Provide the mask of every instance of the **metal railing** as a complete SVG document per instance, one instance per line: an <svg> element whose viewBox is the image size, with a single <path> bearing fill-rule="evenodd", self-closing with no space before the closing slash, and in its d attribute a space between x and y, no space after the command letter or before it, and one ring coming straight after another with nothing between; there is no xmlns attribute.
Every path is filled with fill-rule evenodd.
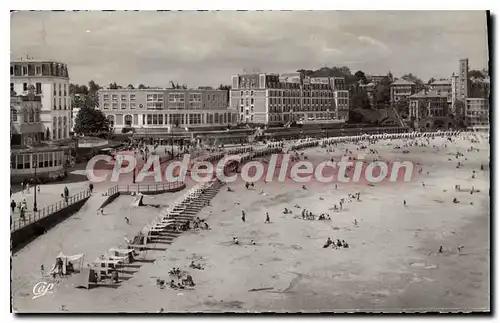
<svg viewBox="0 0 500 323"><path fill-rule="evenodd" d="M174 182L154 184L138 184L120 185L116 185L112 187L107 190L107 197L119 192L122 193L132 193L130 192L141 193L156 192L173 190L181 187L185 184L181 181Z"/></svg>
<svg viewBox="0 0 500 323"><path fill-rule="evenodd" d="M24 215L24 219L20 218L12 221L11 226L11 232L13 232L23 228L42 219L70 206L87 198L91 195L90 191L87 189L65 199L51 205L47 206L40 210L35 212L26 212Z"/></svg>

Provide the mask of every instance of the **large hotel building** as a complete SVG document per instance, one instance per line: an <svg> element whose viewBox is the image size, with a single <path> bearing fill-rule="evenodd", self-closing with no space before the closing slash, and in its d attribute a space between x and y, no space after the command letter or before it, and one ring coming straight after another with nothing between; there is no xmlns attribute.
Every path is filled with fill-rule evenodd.
<svg viewBox="0 0 500 323"><path fill-rule="evenodd" d="M284 124L294 121L309 119L319 120L348 119L349 101L349 92L340 87L341 80L334 78L305 78L301 73L290 73L286 74L249 74L232 76L230 96L230 107L239 113L239 123L275 124Z"/></svg>
<svg viewBox="0 0 500 323"><path fill-rule="evenodd" d="M163 128L168 127L195 128L207 126L222 126L233 125L237 123L237 113L228 109L227 91L208 88L190 89L103 89L99 90L99 108L107 117L116 133L125 128Z"/></svg>
<svg viewBox="0 0 500 323"><path fill-rule="evenodd" d="M49 178L63 175L69 161L70 149L75 145L69 134L71 127L71 107L69 91L69 76L66 64L47 60L19 59L10 62L10 123L11 145L11 181L15 182L33 178L36 172L38 178Z"/></svg>

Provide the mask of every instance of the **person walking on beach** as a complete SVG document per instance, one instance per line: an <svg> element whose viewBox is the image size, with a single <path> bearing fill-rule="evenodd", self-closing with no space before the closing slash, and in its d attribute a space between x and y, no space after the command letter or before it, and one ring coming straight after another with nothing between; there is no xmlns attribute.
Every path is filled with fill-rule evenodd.
<svg viewBox="0 0 500 323"><path fill-rule="evenodd" d="M270 223L270 219L269 214L270 213L266 212L266 218L265 223Z"/></svg>
<svg viewBox="0 0 500 323"><path fill-rule="evenodd" d="M89 186L89 190L91 194L92 194L94 186L93 183L90 183Z"/></svg>
<svg viewBox="0 0 500 323"><path fill-rule="evenodd" d="M10 206L12 210L12 214L13 213L15 212L16 204L14 200L12 200Z"/></svg>
<svg viewBox="0 0 500 323"><path fill-rule="evenodd" d="M247 222L245 220L245 215L246 215L243 209L242 211L242 217L241 218L243 222Z"/></svg>

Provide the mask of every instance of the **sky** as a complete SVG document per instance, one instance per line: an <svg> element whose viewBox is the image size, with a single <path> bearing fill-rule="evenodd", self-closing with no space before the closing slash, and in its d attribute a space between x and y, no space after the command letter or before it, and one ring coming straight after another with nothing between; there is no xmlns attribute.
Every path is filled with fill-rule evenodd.
<svg viewBox="0 0 500 323"><path fill-rule="evenodd" d="M260 11L158 12L154 11L126 12L29 12L11 13L11 59L29 56L34 58L55 60L67 63L72 83L87 84L90 79L106 87L111 81L125 86L129 84L168 87L171 81L191 87L230 84L231 75L254 71L273 73L292 72L302 68L317 69L327 66L348 66L353 73L360 69L367 74L386 74L389 70L397 77L410 72L425 81L431 78L446 78L458 70L460 58L469 58L470 68L477 69L487 68L488 60L486 13L482 11Z"/></svg>

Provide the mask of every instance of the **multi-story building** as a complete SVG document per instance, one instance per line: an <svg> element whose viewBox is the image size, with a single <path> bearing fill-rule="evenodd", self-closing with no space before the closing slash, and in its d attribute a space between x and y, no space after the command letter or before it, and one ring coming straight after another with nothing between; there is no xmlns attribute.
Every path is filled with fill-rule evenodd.
<svg viewBox="0 0 500 323"><path fill-rule="evenodd" d="M430 89L437 92L438 94L445 95L447 98L448 105L449 111L452 111L453 104L452 93L452 84L451 80L443 79L439 80L437 80L430 84Z"/></svg>
<svg viewBox="0 0 500 323"><path fill-rule="evenodd" d="M468 63L468 59L461 59L459 62L458 86L458 99L464 101L468 98L469 86L469 78L468 74L469 68Z"/></svg>
<svg viewBox="0 0 500 323"><path fill-rule="evenodd" d="M35 94L40 96L42 108L41 110L40 119L44 127L43 140L62 140L69 139L69 134L71 126L71 101L69 91L69 85L70 81L68 71L66 64L48 60L20 59L11 61L10 68L10 89L18 95L27 95L28 89L31 84L35 87Z"/></svg>
<svg viewBox="0 0 500 323"><path fill-rule="evenodd" d="M455 113L455 103L459 98L459 76L454 73L453 73L451 77L451 108L453 113Z"/></svg>
<svg viewBox="0 0 500 323"><path fill-rule="evenodd" d="M228 109L227 91L202 88L204 89L102 89L98 91L99 101L99 109L105 114L114 130L118 131L124 128L159 128L172 127L193 128L214 125L226 126L230 124L237 124L237 113Z"/></svg>
<svg viewBox="0 0 500 323"><path fill-rule="evenodd" d="M256 74L236 75L232 77L230 96L230 107L239 111L239 122L244 123L273 124L283 124L293 121L298 121L306 119L335 119L338 115L335 104L334 93L331 83L331 78L305 78L301 75L278 74L262 73ZM339 99L345 100L343 96L339 95ZM344 104L341 109L345 109Z"/></svg>
<svg viewBox="0 0 500 323"><path fill-rule="evenodd" d="M67 160L67 147L63 147L55 145L45 145L41 142L46 139L46 131L45 126L41 118L43 109L42 100L41 95L35 95L35 86L29 85L26 91L26 95L17 95L11 96L10 109L10 113L11 125L10 129L11 135L11 180L14 182L33 179L35 175L40 178L63 175Z"/></svg>
<svg viewBox="0 0 500 323"><path fill-rule="evenodd" d="M413 82L400 78L395 81L390 85L391 91L391 104L395 104L401 100L409 98L411 95L415 94L417 89L417 85Z"/></svg>
<svg viewBox="0 0 500 323"><path fill-rule="evenodd" d="M415 118L416 121L429 117L439 117L448 115L448 98L447 94L433 90L429 91L423 90L409 97L410 102L409 111L410 118Z"/></svg>
<svg viewBox="0 0 500 323"><path fill-rule="evenodd" d="M489 99L485 98L466 98L465 120L467 125L472 127L481 126L489 126Z"/></svg>

